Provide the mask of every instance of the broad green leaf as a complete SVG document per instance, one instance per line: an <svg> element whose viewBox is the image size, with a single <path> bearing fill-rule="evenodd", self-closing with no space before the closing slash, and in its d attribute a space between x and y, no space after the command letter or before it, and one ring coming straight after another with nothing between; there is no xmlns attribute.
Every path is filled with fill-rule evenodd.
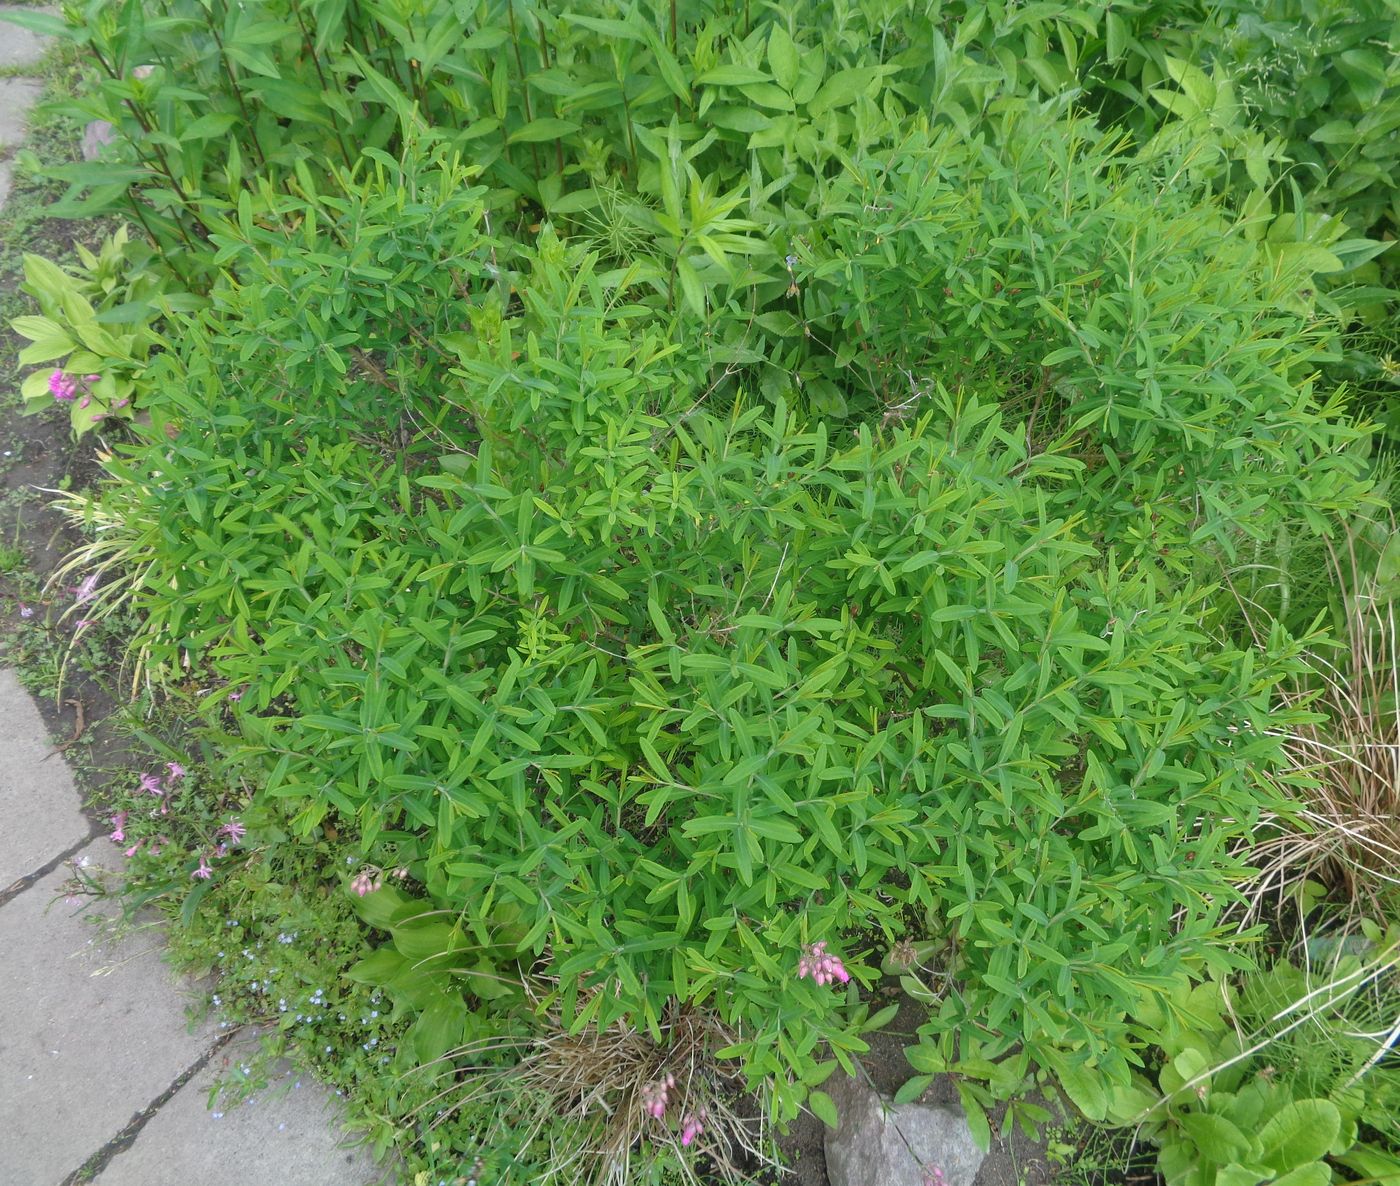
<svg viewBox="0 0 1400 1186"><path fill-rule="evenodd" d="M836 1130L839 1126L839 1116L834 1102L828 1094L819 1090L813 1090L808 1097L808 1104L814 1114L831 1130Z"/></svg>
<svg viewBox="0 0 1400 1186"><path fill-rule="evenodd" d="M1210 1112L1196 1112L1183 1115L1179 1121L1183 1130L1204 1157L1214 1164L1223 1165L1235 1161L1243 1160L1250 1150L1250 1141L1237 1127L1224 1117Z"/></svg>
<svg viewBox="0 0 1400 1186"><path fill-rule="evenodd" d="M581 128L577 122L551 117L536 119L515 130L508 137L510 143L528 143L552 140L567 137Z"/></svg>
<svg viewBox="0 0 1400 1186"><path fill-rule="evenodd" d="M1334 272L1343 270L1344 266L1341 260L1334 254L1321 247L1305 243L1288 243L1273 246L1272 251L1281 269L1288 271L1296 269L1309 274Z"/></svg>
<svg viewBox="0 0 1400 1186"><path fill-rule="evenodd" d="M831 109L849 105L859 96L868 92L879 78L879 72L860 68L850 68L839 71L828 78L813 97L809 105L812 116L818 116Z"/></svg>
<svg viewBox="0 0 1400 1186"><path fill-rule="evenodd" d="M770 33L768 44L768 58L769 66L777 83L788 92L792 91L798 79L800 62L798 47L786 30L780 23L775 23Z"/></svg>
<svg viewBox="0 0 1400 1186"><path fill-rule="evenodd" d="M1169 75L1182 89L1195 107L1200 111L1209 111L1214 108L1216 99L1216 87L1209 77L1198 67L1183 60L1168 56L1164 60Z"/></svg>
<svg viewBox="0 0 1400 1186"><path fill-rule="evenodd" d="M1350 121L1337 119L1327 122L1313 131L1309 137L1313 141L1326 144L1355 144L1358 138L1356 127Z"/></svg>
<svg viewBox="0 0 1400 1186"><path fill-rule="evenodd" d="M67 335L62 326L48 318L37 316L20 316L11 321L11 329L32 342L65 340ZM74 347L69 345L70 352Z"/></svg>
<svg viewBox="0 0 1400 1186"><path fill-rule="evenodd" d="M691 313L702 319L706 316L706 306L704 285L694 267L687 258L681 256L676 259L676 276L687 307Z"/></svg>
<svg viewBox="0 0 1400 1186"><path fill-rule="evenodd" d="M728 64L715 67L697 76L694 82L698 85L714 85L741 86L750 84L770 82L772 78L764 72L750 67Z"/></svg>
<svg viewBox="0 0 1400 1186"><path fill-rule="evenodd" d="M1046 1051L1045 1056L1059 1083L1076 1108L1092 1121L1101 1121L1106 1117L1108 1109L1108 1098L1102 1072L1083 1063L1072 1061L1071 1056L1056 1052Z"/></svg>
<svg viewBox="0 0 1400 1186"><path fill-rule="evenodd" d="M1268 1118L1257 1137L1262 1150L1260 1160L1279 1173L1316 1161L1325 1155L1341 1127L1341 1117L1336 1105L1324 1099L1308 1099L1289 1102Z"/></svg>

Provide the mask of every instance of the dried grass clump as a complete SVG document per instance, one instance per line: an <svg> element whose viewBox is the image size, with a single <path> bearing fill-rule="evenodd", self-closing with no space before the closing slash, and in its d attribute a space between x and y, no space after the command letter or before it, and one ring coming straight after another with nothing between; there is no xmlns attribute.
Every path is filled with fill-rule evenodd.
<svg viewBox="0 0 1400 1186"><path fill-rule="evenodd" d="M1261 869L1254 895L1256 905L1270 890L1282 895L1291 887L1309 878L1327 885L1356 912L1381 921L1390 919L1400 881L1400 623L1394 603L1380 596L1373 578L1347 598L1346 636L1338 664L1319 654L1313 656L1314 681L1292 688L1285 699L1288 707L1305 707L1321 718L1294 728L1284 739L1291 768L1276 782L1297 805L1291 821L1274 821L1280 832L1255 847L1254 856Z"/></svg>
<svg viewBox="0 0 1400 1186"><path fill-rule="evenodd" d="M477 1044L455 1052L424 1071L444 1081L424 1110L437 1109L430 1126L437 1127L463 1108L489 1105L501 1135L509 1131L511 1143L548 1141L549 1155L537 1182L591 1183L595 1186L621 1186L646 1179L648 1165L663 1159L698 1186L696 1163L703 1159L707 1175L735 1184L750 1181L755 1168L773 1165L762 1107L751 1107L733 1063L721 1063L714 1052L733 1044L738 1036L709 1011L673 1004L662 1024L660 1043L647 1032L619 1025L570 1034L555 1012L546 1013L542 1031L525 1039ZM647 1111L647 1089L669 1079L674 1079L661 1119ZM682 1148L683 1124L699 1116L704 1127Z"/></svg>

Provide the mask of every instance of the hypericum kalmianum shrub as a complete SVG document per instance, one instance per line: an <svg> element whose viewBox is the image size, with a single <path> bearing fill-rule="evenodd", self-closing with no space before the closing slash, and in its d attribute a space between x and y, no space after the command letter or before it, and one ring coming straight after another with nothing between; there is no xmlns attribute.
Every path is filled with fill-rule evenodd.
<svg viewBox="0 0 1400 1186"><path fill-rule="evenodd" d="M1236 965L1222 921L1254 822L1269 804L1254 773L1282 761L1271 694L1302 648L1281 633L1245 652L1202 631L1210 593L1100 539L1106 521L1091 497L1066 510L1095 467L1070 440L1048 450L968 383L951 393L936 379L908 416L829 421L713 362L713 330L668 321L547 231L509 269L510 303L499 301L508 253L485 233L479 193L451 183L451 163L398 165L345 220L299 217L221 243L247 283L222 285L154 361L153 425L111 465L108 505L123 506L145 574L135 592L151 671L204 663L223 681L243 739L235 752L294 813L296 831L352 827L375 865L406 868L451 920L445 949L493 953L440 1001L415 1057L430 1057L517 1015L519 1001L471 987L533 972L558 978L551 1000L575 1026L624 1020L654 1028L670 997L711 1006L743 1037L731 1050L787 1119L827 1068L862 1048L859 991L896 940L931 941L943 988L913 1058L983 1076L1003 1057L1128 1082L1130 1008L1176 973ZM461 262L404 304L393 283L425 245ZM854 977L844 991L798 977L805 950L824 941ZM288 337L308 312L330 319L319 351ZM392 235L411 187L418 231ZM279 237L276 269L243 256ZM1346 480L1322 453L1316 471ZM870 321L893 316L872 299Z"/></svg>

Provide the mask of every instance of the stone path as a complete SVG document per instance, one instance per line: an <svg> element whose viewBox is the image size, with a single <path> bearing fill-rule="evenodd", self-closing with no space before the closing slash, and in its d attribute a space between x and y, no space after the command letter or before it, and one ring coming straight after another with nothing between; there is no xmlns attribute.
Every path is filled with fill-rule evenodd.
<svg viewBox="0 0 1400 1186"><path fill-rule="evenodd" d="M62 888L74 864L116 869L121 854L86 817L70 770L50 739L35 705L12 671L0 671L0 1186L69 1186L81 1181L107 1186L366 1186L385 1178L364 1153L341 1148L336 1100L326 1089L285 1069L285 1080L244 1106L213 1114L206 1106L212 1081L256 1036L223 1032L213 1019L190 1025L185 1014L204 990L178 981L163 962L160 928L148 922L111 941L95 923L116 913L116 905L85 897L78 905L65 901ZM43 87L38 78L0 77L0 205L9 191L9 157L23 140L26 115ZM35 35L0 21L0 69L9 74L36 67L44 47Z"/></svg>
<svg viewBox="0 0 1400 1186"><path fill-rule="evenodd" d="M116 913L115 903L66 902L62 888L75 862L91 869L117 868L121 854L83 817L71 772L53 749L36 707L11 671L0 671L0 1182L7 1186L62 1186L84 1180L107 1186L260 1186L368 1186L384 1176L363 1152L340 1149L334 1097L324 1088L287 1070L284 1079L249 1104L216 1114L206 1108L211 1083L254 1037L221 1033L214 1020L189 1025L186 1010L208 990L179 982L162 961L160 929L147 923L117 941L106 940L97 922ZM78 1177L84 1166L96 1177Z"/></svg>

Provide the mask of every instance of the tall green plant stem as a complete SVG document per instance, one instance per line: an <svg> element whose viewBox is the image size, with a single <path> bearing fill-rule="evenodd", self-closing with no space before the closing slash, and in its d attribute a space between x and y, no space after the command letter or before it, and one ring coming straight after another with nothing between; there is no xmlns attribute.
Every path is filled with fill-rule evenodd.
<svg viewBox="0 0 1400 1186"><path fill-rule="evenodd" d="M420 64L416 58L410 56L407 60L410 85L425 119L428 114L428 106L426 92ZM405 14L404 21L410 40L417 40L411 17Z"/></svg>
<svg viewBox="0 0 1400 1186"><path fill-rule="evenodd" d="M291 7L302 35L305 46L323 90L328 93L331 89L321 64L320 58L303 16L299 0L292 0ZM332 121L338 143L346 166L352 165L352 158L339 123Z"/></svg>
<svg viewBox="0 0 1400 1186"><path fill-rule="evenodd" d="M541 68L547 70L550 66L549 48L542 20L536 14L536 21L539 37L541 60ZM556 162L557 172L562 176L565 167L562 140L556 136L554 143L556 151Z"/></svg>
<svg viewBox="0 0 1400 1186"><path fill-rule="evenodd" d="M138 158L145 167L153 167L168 180L183 206L204 226L193 206L188 195L171 169L163 150L157 150L153 158L148 158L144 151L138 146L136 150ZM120 75L95 43L90 43L92 52L101 67L112 80L120 81ZM149 136L152 128L144 113L133 99L127 98L122 101L137 120L143 130ZM190 251L195 251L195 245L178 217L175 224Z"/></svg>
<svg viewBox="0 0 1400 1186"><path fill-rule="evenodd" d="M262 168L266 168L266 158L258 138L256 128L242 91L225 50L223 39L210 9L201 5L201 10L218 49L220 62L248 130L252 147Z"/></svg>
<svg viewBox="0 0 1400 1186"><path fill-rule="evenodd" d="M513 47L520 79L523 112L527 123L532 122L534 117L529 95L529 90L514 10L514 0L507 0L507 12ZM537 184L541 174L540 163L536 144L531 142L531 153L535 171L535 179Z"/></svg>

